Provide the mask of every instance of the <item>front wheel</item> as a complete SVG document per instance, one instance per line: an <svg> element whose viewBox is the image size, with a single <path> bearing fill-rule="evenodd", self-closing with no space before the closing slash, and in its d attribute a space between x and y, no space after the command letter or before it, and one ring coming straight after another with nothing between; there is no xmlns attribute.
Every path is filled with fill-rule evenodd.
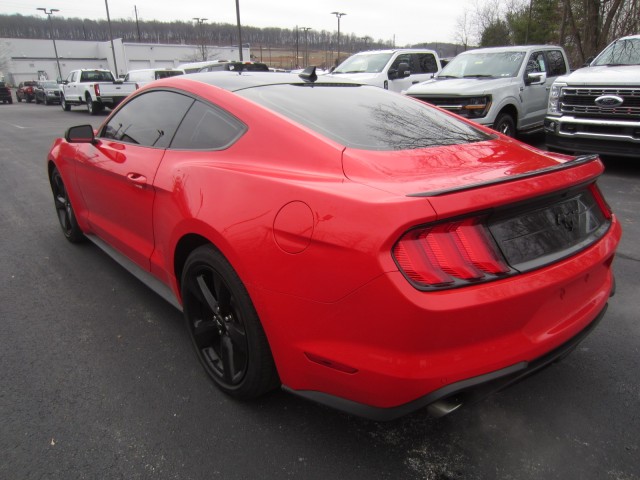
<svg viewBox="0 0 640 480"><path fill-rule="evenodd" d="M64 184L61 175L56 167L51 174L50 182L54 199L54 203L59 221L64 235L72 243L78 243L84 240L84 236L80 228L77 223L73 209Z"/></svg>
<svg viewBox="0 0 640 480"><path fill-rule="evenodd" d="M210 244L195 249L188 258L183 270L181 287L184 315L187 328L198 358L209 376L222 391L238 399L248 399L257 397L275 388L279 381L267 339L250 298L240 279L227 260Z"/></svg>
<svg viewBox="0 0 640 480"><path fill-rule="evenodd" d="M515 137L516 131L515 122L513 118L510 114L506 113L502 113L497 116L493 129L507 136L511 137Z"/></svg>
<svg viewBox="0 0 640 480"><path fill-rule="evenodd" d="M66 101L64 95L61 95L60 99L60 103L61 107L64 111L70 111L71 107Z"/></svg>

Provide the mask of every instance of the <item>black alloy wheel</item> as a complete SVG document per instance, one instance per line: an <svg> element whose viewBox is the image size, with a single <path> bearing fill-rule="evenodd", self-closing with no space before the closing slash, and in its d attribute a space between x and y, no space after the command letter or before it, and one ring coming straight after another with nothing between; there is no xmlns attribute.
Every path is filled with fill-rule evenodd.
<svg viewBox="0 0 640 480"><path fill-rule="evenodd" d="M61 176L58 170L55 167L52 172L50 181L57 215L60 225L65 236L70 242L75 243L81 242L85 238L77 223L74 212Z"/></svg>
<svg viewBox="0 0 640 480"><path fill-rule="evenodd" d="M182 294L184 315L189 334L198 357L206 372L218 387L227 394L240 399L248 399L257 397L276 387L279 382L267 340L254 307L243 284L227 260L212 245L205 245L193 251L185 264L182 277Z"/></svg>

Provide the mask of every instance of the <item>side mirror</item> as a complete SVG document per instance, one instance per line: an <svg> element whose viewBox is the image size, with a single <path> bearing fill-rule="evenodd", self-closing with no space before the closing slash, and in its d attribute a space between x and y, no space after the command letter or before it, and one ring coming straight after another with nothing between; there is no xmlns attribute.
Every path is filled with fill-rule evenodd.
<svg viewBox="0 0 640 480"><path fill-rule="evenodd" d="M526 74L525 79L525 85L534 85L543 84L546 82L547 76L546 72L532 72L534 73L530 73Z"/></svg>
<svg viewBox="0 0 640 480"><path fill-rule="evenodd" d="M391 80L396 79L400 79L408 77L411 73L409 67L409 65L405 62L401 62L396 69L390 69L388 73L388 78Z"/></svg>
<svg viewBox="0 0 640 480"><path fill-rule="evenodd" d="M96 142L93 127L92 125L82 125L78 126L70 127L65 133L65 140L70 143L88 143L95 144Z"/></svg>

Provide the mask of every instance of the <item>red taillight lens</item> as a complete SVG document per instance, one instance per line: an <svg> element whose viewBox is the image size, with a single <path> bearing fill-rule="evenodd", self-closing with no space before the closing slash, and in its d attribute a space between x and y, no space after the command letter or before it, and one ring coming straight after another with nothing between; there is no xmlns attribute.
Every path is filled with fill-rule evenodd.
<svg viewBox="0 0 640 480"><path fill-rule="evenodd" d="M404 234L393 248L393 256L404 275L418 288L423 289L449 288L482 281L493 280L512 271L497 249L481 218L470 218L462 220L414 229Z"/></svg>
<svg viewBox="0 0 640 480"><path fill-rule="evenodd" d="M99 84L95 84L94 87L95 94L98 98L100 95L100 88Z"/></svg>

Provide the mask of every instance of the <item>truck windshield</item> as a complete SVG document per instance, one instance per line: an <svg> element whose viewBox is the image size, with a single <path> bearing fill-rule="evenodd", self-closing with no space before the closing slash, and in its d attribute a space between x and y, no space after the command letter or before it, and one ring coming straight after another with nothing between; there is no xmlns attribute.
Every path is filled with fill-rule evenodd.
<svg viewBox="0 0 640 480"><path fill-rule="evenodd" d="M526 53L520 51L510 52L470 53L459 55L446 65L437 78L472 78L495 77L513 77L517 75Z"/></svg>
<svg viewBox="0 0 640 480"><path fill-rule="evenodd" d="M344 73L378 73L382 71L392 56L392 53L360 53L350 57L340 64L333 72L337 74Z"/></svg>
<svg viewBox="0 0 640 480"><path fill-rule="evenodd" d="M592 62L591 66L616 65L640 65L640 37L638 38L630 38L618 40L610 45Z"/></svg>

